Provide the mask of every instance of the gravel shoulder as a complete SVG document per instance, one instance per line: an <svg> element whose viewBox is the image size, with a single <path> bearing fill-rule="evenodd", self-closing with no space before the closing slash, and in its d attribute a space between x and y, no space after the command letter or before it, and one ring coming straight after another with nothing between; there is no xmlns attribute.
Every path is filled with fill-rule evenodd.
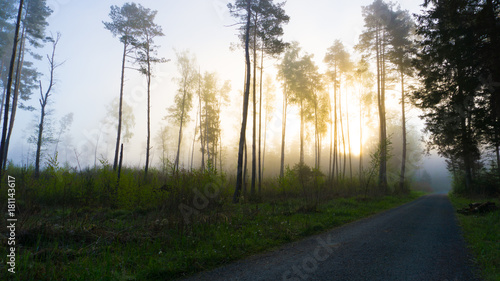
<svg viewBox="0 0 500 281"><path fill-rule="evenodd" d="M472 257L467 249L452 206L446 195L433 194L425 196L404 205L378 214L281 247L275 250L256 255L211 271L200 273L184 280L294 280L420 280L446 280L450 281L477 280L477 270L473 267Z"/></svg>

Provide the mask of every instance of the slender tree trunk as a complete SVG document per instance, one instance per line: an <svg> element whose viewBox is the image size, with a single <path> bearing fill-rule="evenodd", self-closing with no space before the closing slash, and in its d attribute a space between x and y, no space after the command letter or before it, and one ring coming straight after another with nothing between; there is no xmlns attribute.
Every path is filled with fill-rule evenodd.
<svg viewBox="0 0 500 281"><path fill-rule="evenodd" d="M3 162L5 158L4 151L6 140L8 121L9 106L14 69L15 61L17 50L19 32L24 1L25 0L20 0L14 36L14 40L11 59L8 76L7 86L7 92L5 100L4 118L3 122L4 122L2 131L2 135L0 143L0 163L4 163ZM4 170L0 168L0 179Z"/></svg>
<svg viewBox="0 0 500 281"><path fill-rule="evenodd" d="M318 155L318 134L317 127L318 129L317 112L317 99L314 105L315 124L315 133L314 131L315 137L315 168L318 169L319 169Z"/></svg>
<svg viewBox="0 0 500 281"><path fill-rule="evenodd" d="M181 116L180 120L179 133L178 140L178 144L175 162L174 164L176 172L177 171L179 170L179 164L180 150L182 139L182 133L184 117L185 101L187 93L186 94L186 89L184 89L182 104Z"/></svg>
<svg viewBox="0 0 500 281"><path fill-rule="evenodd" d="M500 123L500 117L495 117L495 129L494 127L495 135L495 150L497 165L497 169L498 175L500 178L500 150L499 152L500 144L500 127L499 129Z"/></svg>
<svg viewBox="0 0 500 281"><path fill-rule="evenodd" d="M0 115L3 115L3 111L5 102L5 98L7 89L5 86L2 92L2 96L0 108ZM1 116L0 119L1 121Z"/></svg>
<svg viewBox="0 0 500 281"><path fill-rule="evenodd" d="M381 59L382 59L381 68L382 77L381 84L381 101L382 113L381 118L382 116L383 132L383 147L381 160L382 170L382 187L383 192L387 192L388 185L387 180L387 156L388 150L386 120L385 94L386 69L385 66L385 45L384 40L386 35L382 34L383 38L382 42L382 46Z"/></svg>
<svg viewBox="0 0 500 281"><path fill-rule="evenodd" d="M338 180L339 172L337 158L338 160L338 146L337 141L338 137L337 106L337 80L335 77L334 88L334 106L333 110L334 120L334 147L333 158L334 156L332 171L332 176Z"/></svg>
<svg viewBox="0 0 500 281"><path fill-rule="evenodd" d="M347 157L346 148L345 137L343 128L342 109L342 104L341 106L342 101L340 87L339 90L339 114L340 130L342 138L343 154L343 168L342 177L344 180L345 176L346 170ZM339 83L341 88L341 80Z"/></svg>
<svg viewBox="0 0 500 281"><path fill-rule="evenodd" d="M332 108L330 96L330 91L328 88L328 100L329 108L330 128L330 141L329 160L329 164L328 177L331 184L333 181L333 175L332 164L333 158L332 160L333 152L333 123Z"/></svg>
<svg viewBox="0 0 500 281"><path fill-rule="evenodd" d="M254 196L255 194L256 172L256 116L257 112L256 107L256 79L257 57L257 42L256 44L257 36L257 15L255 15L254 27L253 42L253 106L252 137L252 164L251 187L251 195Z"/></svg>
<svg viewBox="0 0 500 281"><path fill-rule="evenodd" d="M201 72L199 72L200 81L199 82L199 113L200 137L202 157L201 158L201 170L204 170L205 168L205 137L203 129L202 120L202 111L201 84Z"/></svg>
<svg viewBox="0 0 500 281"><path fill-rule="evenodd" d="M266 112L264 120L264 135L263 144L262 161L262 179L264 179L265 163L266 142L267 132L268 117L268 113L266 109Z"/></svg>
<svg viewBox="0 0 500 281"><path fill-rule="evenodd" d="M351 149L350 132L349 114L348 103L349 105L348 96L347 94L345 95L346 99L346 120L347 138L348 147L349 157L349 164L350 178L351 183L353 178L352 165L352 153Z"/></svg>
<svg viewBox="0 0 500 281"><path fill-rule="evenodd" d="M259 121L258 150L258 191L259 195L261 194L262 178L261 154L261 144L262 122L262 96L263 70L264 52L264 48L262 48L261 59L261 64L260 81L260 85L259 106Z"/></svg>
<svg viewBox="0 0 500 281"><path fill-rule="evenodd" d="M47 96L46 94L44 99L42 92L42 86L40 81L40 91L41 97L40 101L41 109L40 121L38 127L38 133L37 146L35 162L35 178L39 178L40 168L41 149L43 136L44 123L44 119L46 114L45 111L45 107L47 103Z"/></svg>
<svg viewBox="0 0 500 281"><path fill-rule="evenodd" d="M244 150L244 166L243 183L243 195L246 196L247 194L247 183L248 185L247 178L248 167L247 169L248 160L247 145L246 140L245 139Z"/></svg>
<svg viewBox="0 0 500 281"><path fill-rule="evenodd" d="M222 130L220 127L220 120L221 120L220 116L222 101L222 91L219 96L219 101L217 107L217 118L219 125L218 132L219 150L218 154L219 156L219 161L220 171L222 174L222 134Z"/></svg>
<svg viewBox="0 0 500 281"><path fill-rule="evenodd" d="M399 187L400 191L404 191L405 190L404 186L405 178L405 173L407 142L406 129L405 108L405 101L404 80L404 74L402 68L401 71L401 88L402 96L401 94L402 114L402 135L403 143L402 158L401 169Z"/></svg>
<svg viewBox="0 0 500 281"><path fill-rule="evenodd" d="M123 144L122 142L121 146L119 158L118 170L117 175L117 183L115 191L115 197L118 193L118 191L121 175L122 164L123 158Z"/></svg>
<svg viewBox="0 0 500 281"><path fill-rule="evenodd" d="M305 129L304 124L304 110L303 101L301 98L300 103L300 163L305 163L304 160L304 133Z"/></svg>
<svg viewBox="0 0 500 281"><path fill-rule="evenodd" d="M7 89L5 85L7 84L7 81L3 80L2 82L4 86L3 89L2 94L2 98L0 104L0 121L3 112L5 97L6 91ZM4 67L5 63L3 58L1 61L0 59L0 80L2 76L3 78L3 75Z"/></svg>
<svg viewBox="0 0 500 281"><path fill-rule="evenodd" d="M284 86L283 97L283 108L282 117L283 115L282 122L282 133L281 150L280 171L280 178L284 178L284 170L285 150L285 139L286 127L287 107L288 103L287 96L287 92L286 85Z"/></svg>
<svg viewBox="0 0 500 281"><path fill-rule="evenodd" d="M196 113L195 123L193 139L192 145L191 156L191 163L190 170L192 171L193 169L194 153L196 138L197 132L196 132L198 125L198 109Z"/></svg>
<svg viewBox="0 0 500 281"><path fill-rule="evenodd" d="M318 132L318 168L320 171L321 167L321 155L322 141L322 137Z"/></svg>
<svg viewBox="0 0 500 281"><path fill-rule="evenodd" d="M2 164L4 166L2 167L5 171L7 161L8 159L8 155L10 140L12 133L17 110L18 99L20 92L21 80L22 76L22 72L24 61L25 36L25 31L26 27L23 27L21 34L19 49L18 57L17 61L18 61L16 69L16 73L14 89L14 93L12 103L12 107L10 116L8 132L7 135L4 150L4 160Z"/></svg>
<svg viewBox="0 0 500 281"><path fill-rule="evenodd" d="M362 108L363 110L362 103L361 92L360 94L360 106L359 110L360 122L360 142L359 165L359 180L360 184L362 182L363 172L363 128L363 115Z"/></svg>
<svg viewBox="0 0 500 281"><path fill-rule="evenodd" d="M466 186L469 191L471 191L472 177L472 164L471 162L472 160L470 156L468 138L468 132L466 122L466 118L462 117L461 128L462 126L462 144L464 148L463 155L464 166L465 170L466 182Z"/></svg>
<svg viewBox="0 0 500 281"><path fill-rule="evenodd" d="M124 42L122 61L121 77L120 86L119 108L119 110L117 132L117 138L115 146L115 154L113 166L113 170L116 171L118 163L119 151L119 147L121 140L122 114L123 116L123 102L124 82L125 66L126 60L127 46L127 42Z"/></svg>
<svg viewBox="0 0 500 281"><path fill-rule="evenodd" d="M500 153L499 149L500 151L500 147L497 140L497 143L495 145L495 149L497 165L497 172L500 178Z"/></svg>
<svg viewBox="0 0 500 281"><path fill-rule="evenodd" d="M379 175L378 184L381 191L385 193L387 190L387 177L386 170L387 148L386 130L385 123L385 72L384 49L379 28L376 32L376 46L377 68L377 85L379 114L380 124L380 152Z"/></svg>
<svg viewBox="0 0 500 281"><path fill-rule="evenodd" d="M246 78L245 95L244 93L243 109L242 126L240 134L237 169L237 177L235 191L233 198L233 202L237 203L239 200L242 183L243 154L243 150L245 142L245 136L247 119L248 107L249 94L250 82L250 59L248 46L249 44L249 32L251 16L250 5L251 0L248 0L247 5L247 19L245 35L245 47L246 71L247 71Z"/></svg>
<svg viewBox="0 0 500 281"><path fill-rule="evenodd" d="M146 156L145 173L145 177L147 177L148 170L149 164L150 142L150 121L151 99L150 95L151 77L151 68L150 59L149 48L149 44L147 44L147 97L147 143Z"/></svg>
<svg viewBox="0 0 500 281"><path fill-rule="evenodd" d="M207 156L207 161L213 166L214 163L213 162L210 155L210 144L209 133L210 125L209 127L208 108L208 97L205 97L205 140Z"/></svg>
<svg viewBox="0 0 500 281"><path fill-rule="evenodd" d="M57 66L55 62L55 55L56 47L60 37L59 33L56 40L53 43L53 45L51 57L48 57L50 68L50 76L49 85L45 94L43 94L41 81L39 81L40 97L39 102L41 106L40 122L38 128L39 128L38 135L36 156L35 165L35 178L38 178L39 174L40 168L41 148L43 143L43 137L44 121L46 113L45 109L48 102L48 99L50 95L51 90L54 84L54 71Z"/></svg>
<svg viewBox="0 0 500 281"><path fill-rule="evenodd" d="M219 163L220 169L219 167L221 174L222 172L223 167L222 162L222 136L220 136L219 141Z"/></svg>

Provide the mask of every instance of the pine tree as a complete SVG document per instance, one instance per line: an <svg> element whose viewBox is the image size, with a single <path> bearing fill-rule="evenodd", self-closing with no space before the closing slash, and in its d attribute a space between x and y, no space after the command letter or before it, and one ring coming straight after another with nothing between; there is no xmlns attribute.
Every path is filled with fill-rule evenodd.
<svg viewBox="0 0 500 281"><path fill-rule="evenodd" d="M175 171L178 171L179 167L179 161L182 138L182 132L184 123L190 121L189 112L191 111L192 105L193 95L197 88L198 78L198 74L196 68L196 64L194 56L191 56L187 50L182 52L176 52L177 63L177 67L180 77L175 79L177 82L179 87L174 100L175 104L168 109L169 113L168 118L172 119L175 123L179 125L179 131L176 156L174 164Z"/></svg>
<svg viewBox="0 0 500 281"><path fill-rule="evenodd" d="M125 76L125 72L127 60L128 57L132 56L132 59L136 59L133 55L138 43L139 38L141 31L139 30L141 13L140 7L133 3L126 3L121 7L115 6L111 6L109 16L111 18L111 22L103 22L105 28L111 32L114 36L118 36L123 46L120 86L119 101L119 109L116 144L113 165L113 170L116 171L119 157L119 149L121 140L123 100Z"/></svg>

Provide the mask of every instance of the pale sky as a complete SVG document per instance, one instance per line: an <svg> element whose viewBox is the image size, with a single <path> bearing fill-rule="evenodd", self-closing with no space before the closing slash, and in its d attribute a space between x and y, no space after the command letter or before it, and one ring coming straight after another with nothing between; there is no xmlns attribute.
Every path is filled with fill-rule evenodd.
<svg viewBox="0 0 500 281"><path fill-rule="evenodd" d="M71 145L79 151L85 164L93 164L93 151L98 134L103 134L102 121L106 114L105 108L111 101L119 96L122 45L101 23L110 20L108 16L111 4L120 6L127 1L91 0L84 1L70 0L48 0L54 12L50 19L47 31L62 33L56 56L57 61L66 61L56 72L57 84L54 89L53 102L50 106L54 111L53 118L56 122L65 114L74 112L74 122L71 129L72 138ZM244 72L244 59L242 50L230 51L230 44L238 41L236 27L228 27L236 21L228 15L227 0L208 0L158 1L136 1L145 7L158 11L156 21L163 29L165 36L157 39L156 44L160 46L158 55L173 61L155 67L152 92L152 136L154 137L162 124L169 122L162 119L175 96L176 85L171 79L177 75L174 60L174 49L179 50L189 49L197 58L201 71L216 71L221 82L231 79L232 89L231 94L232 108L226 110L223 124L224 136L234 147L241 116L241 95ZM284 8L291 20L285 29L284 40L289 41L298 41L305 52L315 55L316 63L323 69L322 61L327 48L332 45L335 39L340 39L351 52L363 28L361 6L372 4L372 0L333 1L329 0L288 0ZM134 109L136 121L133 140L126 145L125 159L129 164L142 167L145 153L146 111L145 78L130 70L126 70L125 99ZM9 158L25 164L26 153L34 151L34 146L25 142L33 130L29 125L33 120L34 113L18 112L13 137ZM416 14L419 10L420 1L402 0L398 3L402 8ZM103 144L99 153L106 154L111 162L114 149L114 142L107 146ZM192 122L184 135L184 141L189 142L192 137ZM47 74L46 59L39 64L39 71ZM274 74L272 67L277 62L268 60L265 69ZM38 92L32 95L32 105L38 108ZM48 46L38 53L45 54L50 51ZM111 139L116 138L116 131L110 130ZM74 156L68 155L68 161L74 161ZM277 99L277 108L281 108L281 102ZM282 130L276 125L275 132ZM64 154L60 159L65 161Z"/></svg>

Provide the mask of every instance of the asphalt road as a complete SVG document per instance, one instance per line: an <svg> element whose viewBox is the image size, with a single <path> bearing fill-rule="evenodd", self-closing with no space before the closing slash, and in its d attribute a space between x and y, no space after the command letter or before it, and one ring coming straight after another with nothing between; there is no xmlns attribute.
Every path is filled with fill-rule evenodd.
<svg viewBox="0 0 500 281"><path fill-rule="evenodd" d="M303 240L288 244L276 250L253 256L208 272L203 272L184 280L247 280L251 281L262 280L316 280L422 280L429 281L436 280L443 281L476 280L477 272L472 265L472 257L467 249L455 216L453 208L446 195L428 195L404 205Z"/></svg>

